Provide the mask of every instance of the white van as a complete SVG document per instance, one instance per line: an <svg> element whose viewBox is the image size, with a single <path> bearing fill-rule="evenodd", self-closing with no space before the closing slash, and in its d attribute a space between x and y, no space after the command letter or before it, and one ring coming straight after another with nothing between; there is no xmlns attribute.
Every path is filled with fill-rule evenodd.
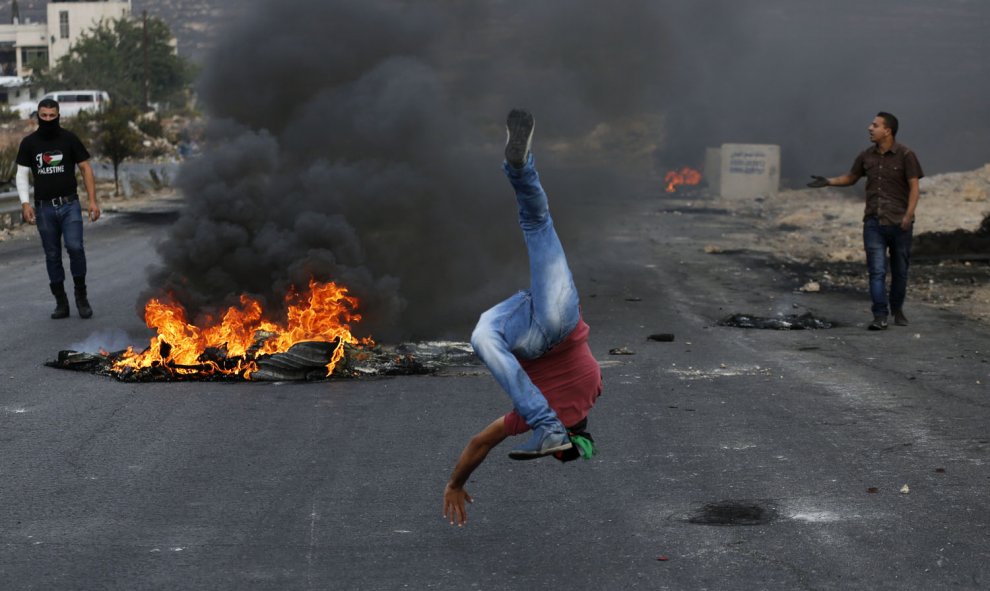
<svg viewBox="0 0 990 591"><path fill-rule="evenodd" d="M23 117L35 118L37 114L37 104L44 99L55 99L59 104L59 112L61 117L72 117L83 111L97 111L101 110L109 105L110 98L108 92L96 90L62 90L48 93L36 101L22 102L16 108Z"/></svg>

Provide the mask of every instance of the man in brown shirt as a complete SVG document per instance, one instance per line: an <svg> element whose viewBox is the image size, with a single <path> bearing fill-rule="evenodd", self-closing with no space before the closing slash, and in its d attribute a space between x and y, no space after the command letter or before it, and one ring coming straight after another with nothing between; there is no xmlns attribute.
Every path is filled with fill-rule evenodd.
<svg viewBox="0 0 990 591"><path fill-rule="evenodd" d="M849 173L842 176L829 178L814 175L809 187L842 186L854 185L862 176L867 176L863 235L866 254L874 320L869 326L870 331L887 329L887 317L892 310L895 325L906 326L908 321L903 312L903 304L905 299L914 217L919 198L919 181L924 175L914 151L895 141L899 121L891 113L879 112L868 128L870 139L874 145L858 155ZM886 286L887 257L889 251L891 282L888 301Z"/></svg>

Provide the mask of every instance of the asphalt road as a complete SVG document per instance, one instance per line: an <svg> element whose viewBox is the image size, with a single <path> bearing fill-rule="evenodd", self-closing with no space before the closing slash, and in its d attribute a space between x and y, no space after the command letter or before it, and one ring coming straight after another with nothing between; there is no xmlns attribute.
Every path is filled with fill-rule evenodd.
<svg viewBox="0 0 990 591"><path fill-rule="evenodd" d="M108 215L87 229L93 319L51 320L41 249L34 234L0 244L0 588L7 589L575 589L990 589L990 401L990 332L948 312L914 303L907 310L913 325L876 333L865 331L869 298L858 293L796 293L804 279L747 253L705 254L702 246L747 220L705 210L664 213L672 204L646 194L608 202L627 213L605 231L609 247L584 253L580 244L568 245L607 388L590 420L601 454L589 462L514 462L497 449L467 486L475 498L466 527L451 527L441 516L441 492L455 458L470 435L508 408L507 399L485 373L297 384L130 384L41 366L58 352L100 330L121 329L135 336L147 334L134 310L156 239L167 229L167 214ZM746 330L717 326L729 313L801 313L809 310L840 325L821 332ZM701 518L756 522L737 526L693 523ZM647 342L647 334L674 333L674 342ZM615 347L628 347L634 355L609 355Z"/></svg>

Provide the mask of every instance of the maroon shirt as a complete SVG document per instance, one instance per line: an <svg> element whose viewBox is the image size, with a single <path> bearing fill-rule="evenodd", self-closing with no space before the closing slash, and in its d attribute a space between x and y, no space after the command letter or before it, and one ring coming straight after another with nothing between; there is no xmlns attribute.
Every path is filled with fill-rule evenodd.
<svg viewBox="0 0 990 591"><path fill-rule="evenodd" d="M565 426L573 426L586 417L602 390L601 370L587 343L590 328L581 318L577 325L566 338L541 357L531 360L519 359L521 366L546 399ZM516 435L525 432L531 428L514 409L504 416L507 435Z"/></svg>
<svg viewBox="0 0 990 591"><path fill-rule="evenodd" d="M910 186L908 181L914 178L919 179L924 176L918 159L912 150L895 142L887 152L881 154L876 144L859 154L850 170L850 174L867 177L864 219L874 216L878 217L881 225L900 225L908 207Z"/></svg>

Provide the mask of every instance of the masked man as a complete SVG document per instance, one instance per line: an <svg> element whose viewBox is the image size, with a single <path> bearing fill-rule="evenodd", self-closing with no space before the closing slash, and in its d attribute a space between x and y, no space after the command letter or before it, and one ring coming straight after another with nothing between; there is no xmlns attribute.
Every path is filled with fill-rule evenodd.
<svg viewBox="0 0 990 591"><path fill-rule="evenodd" d="M76 167L81 171L88 196L88 214L91 221L99 219L101 212L96 200L94 175L89 162L90 155L78 137L71 132L60 127L59 106L55 100L43 99L38 106L38 129L22 140L17 157L17 187L22 207L22 215L25 222L37 225L44 251L51 291L57 303L51 318L66 318L69 314L69 305L64 286L65 276L62 260L63 243L69 258L77 310L81 318L89 318L94 314L87 298L86 277L87 268L83 240L83 227L81 209L77 192ZM29 172L33 175L35 190L34 207L29 200Z"/></svg>

